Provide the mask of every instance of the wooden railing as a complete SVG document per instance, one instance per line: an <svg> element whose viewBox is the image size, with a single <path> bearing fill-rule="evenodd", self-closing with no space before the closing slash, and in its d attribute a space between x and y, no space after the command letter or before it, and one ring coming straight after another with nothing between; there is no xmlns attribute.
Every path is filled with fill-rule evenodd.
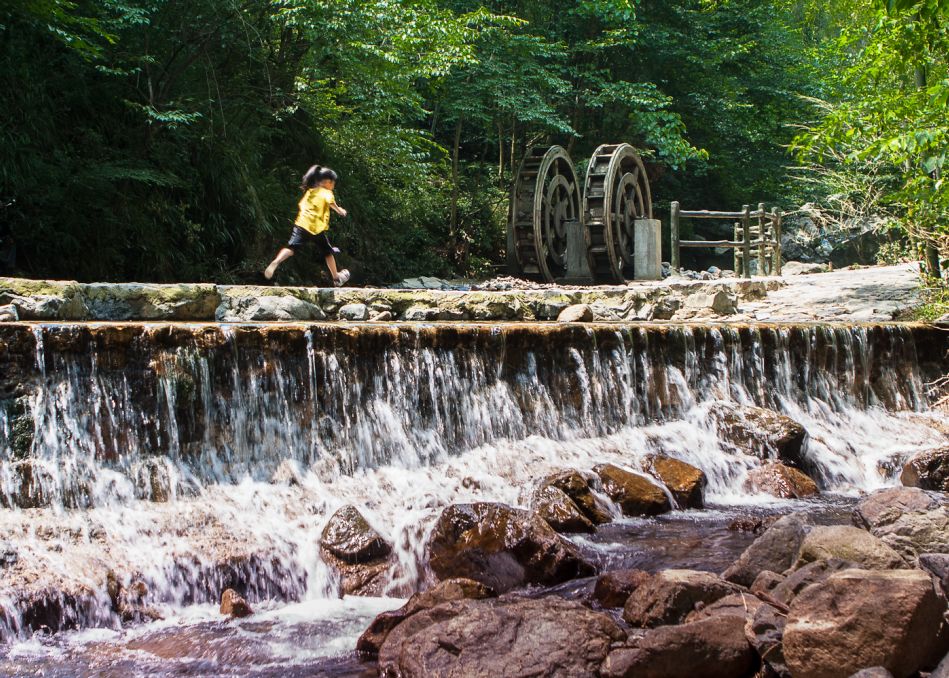
<svg viewBox="0 0 949 678"><path fill-rule="evenodd" d="M694 211L681 210L679 203L675 200L671 204L671 265L674 270L681 270L680 248L733 248L735 272L747 278L751 277L752 250L757 254L759 275L771 274L781 275L781 233L782 211L776 207L767 213L764 203L759 203L757 210L752 211L750 205L744 205L740 212L698 210ZM679 230L681 218L729 220L736 219L734 226L734 240L680 240Z"/></svg>

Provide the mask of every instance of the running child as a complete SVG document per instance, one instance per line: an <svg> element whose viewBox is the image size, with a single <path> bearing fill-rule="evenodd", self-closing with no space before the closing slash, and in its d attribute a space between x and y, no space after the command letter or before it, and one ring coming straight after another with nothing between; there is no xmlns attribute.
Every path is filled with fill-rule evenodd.
<svg viewBox="0 0 949 678"><path fill-rule="evenodd" d="M347 217L347 211L336 204L333 191L339 175L331 169L315 165L308 169L303 178L301 188L305 192L299 203L299 211L289 240L286 246L282 248L264 272L264 278L271 280L279 265L288 259L308 243L312 243L323 256L335 286L341 286L350 279L350 273L346 268L338 272L334 253L339 251L332 246L327 236L331 210L343 217Z"/></svg>

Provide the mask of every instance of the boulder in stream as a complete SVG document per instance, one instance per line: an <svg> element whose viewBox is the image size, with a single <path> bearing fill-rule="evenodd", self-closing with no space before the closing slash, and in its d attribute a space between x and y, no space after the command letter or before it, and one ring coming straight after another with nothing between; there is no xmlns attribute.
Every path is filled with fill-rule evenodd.
<svg viewBox="0 0 949 678"><path fill-rule="evenodd" d="M810 524L806 515L802 513L794 513L779 519L751 544L733 565L726 569L722 575L724 579L745 586L750 586L761 572L767 571L782 573L792 565L803 541Z"/></svg>
<svg viewBox="0 0 949 678"><path fill-rule="evenodd" d="M355 506L347 505L336 511L325 526L320 539L320 552L325 562L339 574L342 593L352 595L381 595L386 585L386 573L390 567L391 546L368 523Z"/></svg>
<svg viewBox="0 0 949 678"><path fill-rule="evenodd" d="M390 631L379 652L379 671L381 675L408 678L428 678L432 676L484 677L505 676L595 676L613 644L625 640L626 634L608 614L591 610L580 603L551 597L539 599L505 597L498 599L452 601L417 613Z"/></svg>
<svg viewBox="0 0 949 678"><path fill-rule="evenodd" d="M812 476L816 470L812 462L804 456L804 444L807 437L807 430L801 424L787 416L768 409L752 406L738 406L719 404L710 409L709 414L721 438L739 451L765 459L777 459Z"/></svg>
<svg viewBox="0 0 949 678"><path fill-rule="evenodd" d="M565 470L546 477L541 483L541 488L545 486L552 486L562 491L571 498L581 511L594 526L610 522L613 518L609 508L592 490L589 479L578 471L574 470Z"/></svg>
<svg viewBox="0 0 949 678"><path fill-rule="evenodd" d="M921 452L910 458L903 468L900 478L904 486L917 487L926 490L949 492L949 446Z"/></svg>
<svg viewBox="0 0 949 678"><path fill-rule="evenodd" d="M220 611L221 614L233 618L241 618L249 616L253 614L253 610L246 600L242 597L233 589L226 589L222 594L221 598Z"/></svg>
<svg viewBox="0 0 949 678"><path fill-rule="evenodd" d="M877 666L885 668L898 678L906 678L921 670L932 668L947 651L947 637L943 616L946 611L946 600L936 592L929 574L918 570L863 570L849 569L837 573L805 589L793 600L783 636L783 651L792 675L813 678L845 678L862 669Z"/></svg>
<svg viewBox="0 0 949 678"><path fill-rule="evenodd" d="M624 607L623 618L634 627L647 628L681 622L700 605L707 605L731 594L740 592L741 588L711 573L689 570L665 570L656 574L636 588L628 598Z"/></svg>
<svg viewBox="0 0 949 678"><path fill-rule="evenodd" d="M625 647L619 647L610 652L599 674L609 678L744 678L754 675L759 665L759 658L745 636L745 618L738 616L721 616L674 626L665 626L651 630L641 637L630 639Z"/></svg>
<svg viewBox="0 0 949 678"><path fill-rule="evenodd" d="M799 499L819 494L818 487L813 480L800 471L780 463L772 462L751 470L748 475L746 485L749 490L757 492L763 492L779 498L792 499Z"/></svg>
<svg viewBox="0 0 949 678"><path fill-rule="evenodd" d="M562 533L591 533L595 532L595 526L580 510L576 503L560 489L552 485L547 485L540 488L535 492L532 503L534 511L549 524L556 531Z"/></svg>
<svg viewBox="0 0 949 678"><path fill-rule="evenodd" d="M880 539L857 527L839 526L821 526L812 528L805 537L798 552L794 569L798 569L811 562L836 558L854 563L866 569L898 569L908 567L906 561L893 549Z"/></svg>
<svg viewBox="0 0 949 678"><path fill-rule="evenodd" d="M643 470L657 478L667 487L680 508L689 508L700 509L704 507L704 490L707 484L707 479L703 471L683 461L664 455L649 455L643 459Z"/></svg>
<svg viewBox="0 0 949 678"><path fill-rule="evenodd" d="M596 580L591 598L595 602L605 608L622 608L633 591L650 579L654 576L643 570L634 569L616 570L603 573Z"/></svg>
<svg viewBox="0 0 949 678"><path fill-rule="evenodd" d="M434 526L428 545L429 565L439 579L463 577L478 581L500 593L527 584L551 585L595 573L595 567L584 558L576 546L556 533L547 522L534 513L498 503L481 502L472 504L454 504L445 509Z"/></svg>
<svg viewBox="0 0 949 678"><path fill-rule="evenodd" d="M657 515L667 512L671 509L669 498L664 490L651 479L646 476L626 470L611 464L603 464L594 469L600 477L605 491L620 507L624 514L628 516L650 516Z"/></svg>
<svg viewBox="0 0 949 678"><path fill-rule="evenodd" d="M366 656L375 657L391 631L397 626L413 615L451 601L467 599L482 599L494 596L492 590L480 583L469 579L449 579L439 583L430 590L415 594L401 607L396 610L384 612L377 616L358 640L356 646L357 652Z"/></svg>

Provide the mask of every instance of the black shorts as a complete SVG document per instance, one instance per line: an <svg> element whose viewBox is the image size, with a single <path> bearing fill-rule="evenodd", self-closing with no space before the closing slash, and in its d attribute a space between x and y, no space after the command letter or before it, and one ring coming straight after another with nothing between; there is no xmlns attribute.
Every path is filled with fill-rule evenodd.
<svg viewBox="0 0 949 678"><path fill-rule="evenodd" d="M325 231L315 235L297 226L294 226L289 240L287 244L288 248L296 252L308 244L313 244L321 255L325 257L331 255L336 251L331 244Z"/></svg>

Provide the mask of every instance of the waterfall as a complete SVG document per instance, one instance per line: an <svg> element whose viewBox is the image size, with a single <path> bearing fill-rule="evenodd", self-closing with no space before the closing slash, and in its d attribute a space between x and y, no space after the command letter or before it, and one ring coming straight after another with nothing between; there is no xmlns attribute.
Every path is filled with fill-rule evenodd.
<svg viewBox="0 0 949 678"><path fill-rule="evenodd" d="M708 500L728 504L752 501L743 480L762 459L730 449L713 424L712 409L724 405L762 407L788 415L809 430L804 452L826 491L853 492L892 483L904 456L944 440L927 413L925 384L939 368L945 340L931 330L896 324L864 326L772 325L509 325L398 326L150 324L13 324L0 329L5 352L0 357L0 525L18 551L18 565L0 572L14 602L0 600L0 615L11 633L19 631L25 603L11 577L32 576L61 592L58 625L116 625L107 590L108 576L145 581L155 601L177 607L212 600L233 581L249 582L252 598L334 597L338 585L320 561L317 538L326 519L337 507L353 502L395 545L399 563L390 574L392 593L410 592L424 576L423 550L428 528L448 503L484 499L524 505L535 481L552 471L612 462L636 469L644 455L661 450L701 468L709 477Z"/></svg>

